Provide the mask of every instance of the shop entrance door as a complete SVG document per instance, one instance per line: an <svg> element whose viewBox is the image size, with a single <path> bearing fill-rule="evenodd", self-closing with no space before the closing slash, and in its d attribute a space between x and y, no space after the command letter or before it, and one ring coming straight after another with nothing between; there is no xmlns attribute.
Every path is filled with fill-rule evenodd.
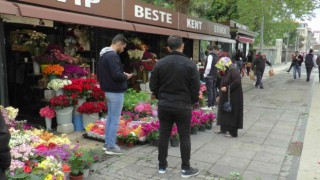
<svg viewBox="0 0 320 180"><path fill-rule="evenodd" d="M0 21L0 105L8 106L8 97L7 80L6 61L5 47L4 30L4 24L1 18Z"/></svg>

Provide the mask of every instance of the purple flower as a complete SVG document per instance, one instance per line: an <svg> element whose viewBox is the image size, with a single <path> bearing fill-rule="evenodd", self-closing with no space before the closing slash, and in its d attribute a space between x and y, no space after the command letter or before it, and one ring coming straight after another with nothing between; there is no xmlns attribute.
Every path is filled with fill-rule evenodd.
<svg viewBox="0 0 320 180"><path fill-rule="evenodd" d="M82 68L78 65L68 64L64 64L66 65L62 65L64 66L64 70L61 76L63 77L66 76L70 79L74 79L82 77L88 75L88 72L83 68Z"/></svg>

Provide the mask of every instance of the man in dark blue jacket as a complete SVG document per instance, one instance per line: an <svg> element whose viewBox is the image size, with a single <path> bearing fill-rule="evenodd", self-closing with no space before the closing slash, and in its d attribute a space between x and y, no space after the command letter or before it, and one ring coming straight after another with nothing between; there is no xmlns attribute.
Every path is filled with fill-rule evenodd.
<svg viewBox="0 0 320 180"><path fill-rule="evenodd" d="M132 74L125 73L118 54L122 53L128 41L123 35L117 35L113 38L111 47L103 48L100 53L100 57L98 70L101 89L106 92L107 103L108 109L108 116L106 124L105 132L105 145L103 149L107 151L105 153L110 155L117 154L123 154L123 152L116 144L116 134L117 132L124 100L124 94L127 89L127 80L131 78Z"/></svg>
<svg viewBox="0 0 320 180"><path fill-rule="evenodd" d="M190 127L193 105L198 102L199 97L200 81L199 73L195 64L187 57L182 53L184 49L184 44L182 38L178 36L170 36L167 41L169 50L171 53L157 62L151 74L150 81L150 89L159 101L158 114L160 122L160 127L159 148L158 146L159 173L165 173L168 166L167 161L169 137L174 123L177 125L180 139L180 148L182 163L181 176L185 178L198 175L200 170L190 167L190 154L191 148L190 131Z"/></svg>

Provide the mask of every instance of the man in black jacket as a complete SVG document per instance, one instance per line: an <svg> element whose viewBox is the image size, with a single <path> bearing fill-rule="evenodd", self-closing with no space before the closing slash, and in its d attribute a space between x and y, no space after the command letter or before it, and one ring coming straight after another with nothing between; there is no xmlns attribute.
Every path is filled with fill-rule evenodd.
<svg viewBox="0 0 320 180"><path fill-rule="evenodd" d="M263 86L262 79L264 72L265 68L265 64L267 64L271 67L272 67L271 63L266 59L266 55L264 54L263 54L261 56L256 59L253 63L253 69L255 69L255 71L257 78L255 86L256 87L260 86L260 90L261 89L265 88Z"/></svg>
<svg viewBox="0 0 320 180"><path fill-rule="evenodd" d="M198 102L199 96L200 82L199 73L195 64L187 57L183 54L184 44L181 37L173 35L169 37L167 41L169 50L171 53L157 62L151 74L150 81L150 89L159 101L158 114L160 122L160 127L159 148L158 146L159 173L165 173L167 167L168 143L173 124L176 123L178 129L180 140L180 148L182 163L181 176L185 178L195 176L199 174L199 170L194 168L190 167L190 154L191 148L190 131L190 127L193 105Z"/></svg>
<svg viewBox="0 0 320 180"><path fill-rule="evenodd" d="M6 180L5 170L9 168L11 163L11 158L9 145L10 137L11 137L9 132L8 129L7 125L6 125L3 117L1 111L0 112L0 140L1 144L0 149L0 180Z"/></svg>
<svg viewBox="0 0 320 180"><path fill-rule="evenodd" d="M116 145L116 134L117 132L124 100L124 94L127 89L127 80L131 78L132 74L125 73L118 54L122 53L128 41L123 35L118 35L113 38L112 43L110 47L103 48L100 53L100 57L98 70L101 89L106 92L107 103L108 109L108 116L105 130L106 132L105 137L106 137L104 149L106 154L112 155L115 154L123 154L122 150Z"/></svg>
<svg viewBox="0 0 320 180"><path fill-rule="evenodd" d="M308 54L306 55L305 59L305 63L307 75L307 77L306 81L309 82L310 82L310 76L312 72L313 67L317 67L316 62L316 58L317 58L313 53L313 49L310 49Z"/></svg>

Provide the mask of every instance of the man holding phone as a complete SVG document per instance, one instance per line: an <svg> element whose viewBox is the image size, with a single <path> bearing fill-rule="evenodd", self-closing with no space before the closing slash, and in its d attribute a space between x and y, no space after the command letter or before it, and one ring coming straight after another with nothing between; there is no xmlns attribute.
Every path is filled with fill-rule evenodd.
<svg viewBox="0 0 320 180"><path fill-rule="evenodd" d="M108 111L108 116L105 129L105 144L103 148L106 154L111 155L123 154L123 152L116 144L116 135L118 128L119 123L124 100L124 92L128 89L127 80L131 78L132 74L125 73L122 66L120 58L118 54L122 53L127 45L128 41L123 35L119 34L113 38L111 46L103 48L100 53L100 57L98 69L100 86L102 90L106 92L105 95L106 95Z"/></svg>

